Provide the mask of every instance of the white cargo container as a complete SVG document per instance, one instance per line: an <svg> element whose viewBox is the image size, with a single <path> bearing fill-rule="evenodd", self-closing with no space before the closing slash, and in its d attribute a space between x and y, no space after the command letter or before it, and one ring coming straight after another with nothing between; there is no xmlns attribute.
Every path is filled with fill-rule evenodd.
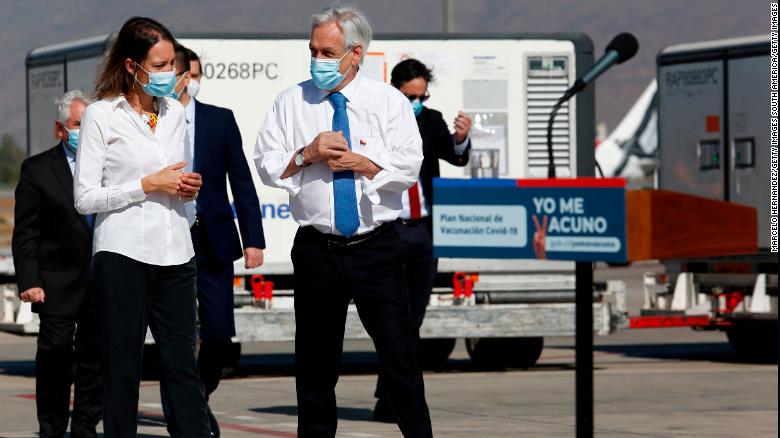
<svg viewBox="0 0 780 438"><path fill-rule="evenodd" d="M719 329L725 331L733 347L740 353L777 360L777 321L778 255L770 252L770 155L769 141L770 75L770 43L768 35L676 45L663 49L657 57L659 163L658 188L747 205L758 209L758 253L742 256L662 261L666 268L664 276L647 275L645 279L645 316L660 316L656 324L650 319L631 321L647 326L687 325L701 329Z"/></svg>

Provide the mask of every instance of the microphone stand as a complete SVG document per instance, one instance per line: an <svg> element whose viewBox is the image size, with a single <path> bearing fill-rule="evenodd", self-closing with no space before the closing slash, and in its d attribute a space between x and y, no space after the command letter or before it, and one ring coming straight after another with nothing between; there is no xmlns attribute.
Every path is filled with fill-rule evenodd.
<svg viewBox="0 0 780 438"><path fill-rule="evenodd" d="M575 354L576 368L575 372L576 400L576 438L592 438L594 433L593 352L593 262L575 262ZM614 63L621 63L633 57L639 47L634 35L623 33L615 37L608 46L605 54L581 79L577 79L552 108L547 128L548 166L548 178L556 179L552 138L552 130L554 119L562 105L583 89ZM603 172L596 161L596 165L603 178Z"/></svg>
<svg viewBox="0 0 780 438"><path fill-rule="evenodd" d="M591 262L577 261L575 265L575 392L576 438L593 438L594 430L593 333L593 266ZM577 79L574 83L554 105L550 114L547 127L548 167L548 178L556 179L552 138L552 130L555 117L563 104L569 100L576 94L584 89L587 84L581 79Z"/></svg>
<svg viewBox="0 0 780 438"><path fill-rule="evenodd" d="M577 79L573 85L559 99L553 107L548 120L547 131L548 166L548 178L556 178L556 171L554 163L554 158L552 138L552 130L555 118L563 104L569 100L576 94L585 88L586 84L582 79Z"/></svg>

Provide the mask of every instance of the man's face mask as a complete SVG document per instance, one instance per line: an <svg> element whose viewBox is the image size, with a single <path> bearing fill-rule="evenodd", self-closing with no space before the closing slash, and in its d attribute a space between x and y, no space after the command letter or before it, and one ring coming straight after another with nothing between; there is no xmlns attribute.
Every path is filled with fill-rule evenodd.
<svg viewBox="0 0 780 438"><path fill-rule="evenodd" d="M350 51L348 50L340 59L320 59L312 57L310 65L310 72L315 85L318 88L324 90L333 90L344 80L345 76L350 70L352 66L342 75L339 71L340 62Z"/></svg>
<svg viewBox="0 0 780 438"><path fill-rule="evenodd" d="M74 153L76 153L78 147L79 139L80 129L67 129L68 134L68 138L66 144L69 149Z"/></svg>

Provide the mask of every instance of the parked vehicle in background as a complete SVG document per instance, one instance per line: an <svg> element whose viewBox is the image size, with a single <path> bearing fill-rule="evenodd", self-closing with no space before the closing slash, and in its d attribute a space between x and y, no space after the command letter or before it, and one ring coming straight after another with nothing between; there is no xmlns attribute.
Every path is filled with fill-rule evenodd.
<svg viewBox="0 0 780 438"><path fill-rule="evenodd" d="M700 259L663 260L666 274L646 274L643 318L632 319L632 327L645 327L685 325L700 329L723 330L734 350L747 356L777 360L778 254L770 252L770 157L768 121L770 72L770 43L768 35L669 46L657 56L658 163L657 188L756 207L758 215L758 253L746 255Z"/></svg>

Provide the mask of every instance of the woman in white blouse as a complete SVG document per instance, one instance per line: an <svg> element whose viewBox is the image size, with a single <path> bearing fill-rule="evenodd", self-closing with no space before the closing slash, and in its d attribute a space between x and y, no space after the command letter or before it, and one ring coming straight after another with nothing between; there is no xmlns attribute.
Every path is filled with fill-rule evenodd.
<svg viewBox="0 0 780 438"><path fill-rule="evenodd" d="M74 197L76 208L82 214L97 213L93 244L92 283L97 289L102 330L104 382L104 428L107 437L135 437L141 360L146 329L148 324L159 347L163 375L168 387L173 435L185 437L209 437L210 433L203 387L199 377L195 356L196 322L196 272L194 254L183 202L195 200L201 183L200 174L183 173L186 127L184 108L175 99L166 97L175 83L174 60L174 39L169 30L151 18L134 17L124 24L108 54L97 82L98 101L88 107L83 117L74 180Z"/></svg>

